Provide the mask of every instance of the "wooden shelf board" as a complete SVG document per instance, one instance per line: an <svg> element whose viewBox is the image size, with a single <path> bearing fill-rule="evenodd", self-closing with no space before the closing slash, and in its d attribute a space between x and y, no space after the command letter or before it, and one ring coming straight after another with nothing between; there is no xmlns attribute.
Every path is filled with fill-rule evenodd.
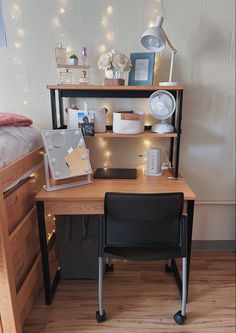
<svg viewBox="0 0 236 333"><path fill-rule="evenodd" d="M47 85L47 88L51 90L88 90L92 91L94 90L98 90L105 91L103 90L116 91L145 91L166 90L182 90L186 89L186 87L181 85L177 86L171 86L167 87L163 86L116 86L94 85L90 85L70 84L66 85L62 84L58 84L56 85Z"/></svg>
<svg viewBox="0 0 236 333"><path fill-rule="evenodd" d="M153 138L151 137L160 138L164 138L177 137L177 133L164 133L162 134L158 133L154 133L148 130L144 131L144 133L136 134L116 134L110 130L102 133L95 133L95 136L93 137L111 138L146 138L144 137ZM91 138L93 138L92 135ZM86 136L85 138L87 138Z"/></svg>
<svg viewBox="0 0 236 333"><path fill-rule="evenodd" d="M70 69L68 68L73 69L89 69L90 67L90 65L72 65L66 64L64 65L57 65L57 68L61 68Z"/></svg>

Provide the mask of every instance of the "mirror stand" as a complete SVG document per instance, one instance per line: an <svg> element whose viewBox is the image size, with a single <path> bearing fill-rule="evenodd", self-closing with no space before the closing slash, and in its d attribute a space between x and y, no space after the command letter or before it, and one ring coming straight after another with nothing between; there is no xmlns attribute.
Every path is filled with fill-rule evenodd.
<svg viewBox="0 0 236 333"><path fill-rule="evenodd" d="M73 182L72 180L73 178L67 178L71 180L71 182L65 183L65 179L63 182L63 183L56 185L52 185L51 181L48 156L47 154L44 154L44 159L45 173L46 185L44 185L44 189L47 191L51 191L63 189L78 186L88 184L92 182L90 173L84 176L79 176L73 177L76 178L83 178L82 180L76 181ZM59 180L55 182L62 182Z"/></svg>

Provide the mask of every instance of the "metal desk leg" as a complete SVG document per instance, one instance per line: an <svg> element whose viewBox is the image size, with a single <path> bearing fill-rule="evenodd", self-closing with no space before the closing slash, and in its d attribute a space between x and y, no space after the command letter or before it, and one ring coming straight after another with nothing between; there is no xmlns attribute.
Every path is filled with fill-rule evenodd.
<svg viewBox="0 0 236 333"><path fill-rule="evenodd" d="M45 300L46 304L50 304L51 302L51 293L50 291L51 287L49 266L48 253L47 244L46 229L45 225L44 208L44 202L40 201L36 203L37 207L37 211L38 223L39 231L40 245L42 261L43 275L44 282Z"/></svg>
<svg viewBox="0 0 236 333"><path fill-rule="evenodd" d="M59 269L58 269L51 286L50 269L49 267L48 248L46 230L45 224L44 209L44 205L43 201L39 201L35 204L37 205L37 210L38 224L39 230L40 246L42 262L43 276L44 283L45 301L47 305L50 305L57 286L60 276Z"/></svg>
<svg viewBox="0 0 236 333"><path fill-rule="evenodd" d="M187 203L187 215L188 217L187 232L188 239L187 244L187 296L188 294L188 287L189 283L190 267L191 254L192 240L192 234L193 224L194 206L194 201L192 200L188 200Z"/></svg>
<svg viewBox="0 0 236 333"><path fill-rule="evenodd" d="M59 107L60 121L60 125L62 128L65 124L64 119L64 112L63 101L62 94L61 90L58 90L58 95Z"/></svg>
<svg viewBox="0 0 236 333"><path fill-rule="evenodd" d="M56 103L55 94L55 90L50 90L51 107L52 123L52 125L53 129L57 129L57 120Z"/></svg>
<svg viewBox="0 0 236 333"><path fill-rule="evenodd" d="M182 111L183 95L183 91L177 91L177 95L176 97L178 106L177 121L177 135L176 142L175 155L175 175L176 179L178 177L179 167L179 163L180 145L180 140L182 129L181 130L182 115Z"/></svg>

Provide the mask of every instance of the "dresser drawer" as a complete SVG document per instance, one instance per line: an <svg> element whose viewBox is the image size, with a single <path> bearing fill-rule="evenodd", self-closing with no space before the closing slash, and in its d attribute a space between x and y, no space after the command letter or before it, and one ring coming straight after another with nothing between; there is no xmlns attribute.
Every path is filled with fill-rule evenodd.
<svg viewBox="0 0 236 333"><path fill-rule="evenodd" d="M40 251L39 240L39 234L38 230L37 221L36 208L34 207L27 215L13 232L10 237L10 244L14 267L15 274L16 288L18 292L22 285Z"/></svg>
<svg viewBox="0 0 236 333"><path fill-rule="evenodd" d="M6 206L8 218L8 225L9 235L14 230L21 220L22 220L35 204L35 200L34 199L36 194L35 183L34 178L29 178L28 180L22 183L20 187L16 186L16 188L14 191L10 191L6 194L5 199Z"/></svg>

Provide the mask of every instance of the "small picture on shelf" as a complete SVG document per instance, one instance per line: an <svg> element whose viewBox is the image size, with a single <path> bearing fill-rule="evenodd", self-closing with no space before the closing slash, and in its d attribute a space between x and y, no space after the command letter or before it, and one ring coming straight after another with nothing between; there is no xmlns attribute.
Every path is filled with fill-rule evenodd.
<svg viewBox="0 0 236 333"><path fill-rule="evenodd" d="M130 57L132 64L132 68L129 74L129 79L128 83L129 85L138 86L143 86L152 85L153 83L154 70L155 58L155 53L153 52L147 52L145 53L131 53Z"/></svg>
<svg viewBox="0 0 236 333"><path fill-rule="evenodd" d="M89 114L85 112L81 111L79 111L77 115L78 117L78 127L82 129L81 130L84 136L94 136L94 124L93 120Z"/></svg>

